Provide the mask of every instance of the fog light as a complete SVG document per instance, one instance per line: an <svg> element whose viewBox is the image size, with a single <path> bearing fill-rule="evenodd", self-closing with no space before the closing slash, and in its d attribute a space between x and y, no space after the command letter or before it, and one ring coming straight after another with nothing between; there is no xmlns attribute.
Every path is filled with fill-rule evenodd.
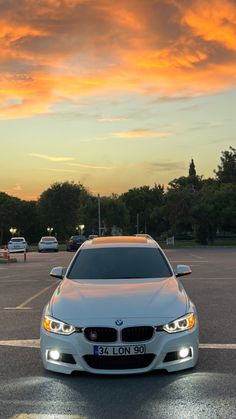
<svg viewBox="0 0 236 419"><path fill-rule="evenodd" d="M52 360L57 361L60 359L60 352L56 350L50 350L48 353L48 358Z"/></svg>
<svg viewBox="0 0 236 419"><path fill-rule="evenodd" d="M182 348L179 352L179 358L183 359L184 358L188 357L190 353L190 349L188 348Z"/></svg>

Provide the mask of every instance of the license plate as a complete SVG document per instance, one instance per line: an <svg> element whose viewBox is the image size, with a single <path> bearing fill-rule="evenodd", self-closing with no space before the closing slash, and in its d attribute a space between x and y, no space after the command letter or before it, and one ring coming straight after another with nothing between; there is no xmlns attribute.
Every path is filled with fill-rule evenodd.
<svg viewBox="0 0 236 419"><path fill-rule="evenodd" d="M121 356L136 355L140 355L145 353L146 351L146 346L144 345L114 346L106 346L96 345L92 348L94 349L93 353L97 356Z"/></svg>

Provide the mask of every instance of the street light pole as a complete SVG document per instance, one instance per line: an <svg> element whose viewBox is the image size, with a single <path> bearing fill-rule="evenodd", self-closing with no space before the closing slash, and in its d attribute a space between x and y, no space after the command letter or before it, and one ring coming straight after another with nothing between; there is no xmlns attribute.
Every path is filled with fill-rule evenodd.
<svg viewBox="0 0 236 419"><path fill-rule="evenodd" d="M137 231L137 235L139 232L139 213L137 213L137 225L136 223Z"/></svg>
<svg viewBox="0 0 236 419"><path fill-rule="evenodd" d="M85 226L84 224L80 224L79 226L80 230L80 234L82 237L83 233Z"/></svg>
<svg viewBox="0 0 236 419"><path fill-rule="evenodd" d="M98 196L98 235L100 238L101 234L101 215L100 200L100 194L98 194L97 198Z"/></svg>

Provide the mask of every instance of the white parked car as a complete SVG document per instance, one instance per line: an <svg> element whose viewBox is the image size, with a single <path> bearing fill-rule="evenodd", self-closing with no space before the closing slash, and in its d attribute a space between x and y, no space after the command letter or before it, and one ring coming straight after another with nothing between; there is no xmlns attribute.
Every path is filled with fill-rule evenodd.
<svg viewBox="0 0 236 419"><path fill-rule="evenodd" d="M58 242L56 238L57 237L51 236L43 236L40 240L38 244L38 250L39 252L48 251L52 251L57 252L59 248Z"/></svg>
<svg viewBox="0 0 236 419"><path fill-rule="evenodd" d="M28 245L24 237L12 237L10 241L8 243L8 248L9 252L23 252L28 251Z"/></svg>
<svg viewBox="0 0 236 419"><path fill-rule="evenodd" d="M69 374L73 371L83 371L106 374L125 374L145 372L158 369L164 369L170 372L194 367L198 359L198 322L196 308L187 295L178 277L192 273L187 265L178 265L175 273L162 250L154 240L143 237L125 236L95 238L82 244L72 260L65 274L62 267L53 268L51 276L63 279L43 312L40 335L41 354L44 366L48 370Z"/></svg>

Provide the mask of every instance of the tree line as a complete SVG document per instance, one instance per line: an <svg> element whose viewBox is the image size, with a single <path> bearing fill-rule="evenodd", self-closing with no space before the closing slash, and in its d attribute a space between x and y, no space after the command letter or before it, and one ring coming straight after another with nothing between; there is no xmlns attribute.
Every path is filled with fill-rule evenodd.
<svg viewBox="0 0 236 419"><path fill-rule="evenodd" d="M184 176L171 180L166 191L163 185L156 184L152 187L146 185L133 188L120 195L103 196L99 197L99 201L101 213L101 234L134 234L138 232L148 233L158 239L174 235L178 237L192 237L201 244L208 244L213 243L217 232L227 232L236 233L236 149L230 146L229 150L223 151L220 158L220 163L214 173L214 177L206 179L198 175L195 166L194 159L190 161L188 173ZM25 236L30 243L37 242L42 235L47 235L47 227L53 227L53 234L57 235L59 241L64 241L71 235L79 231L79 225L84 225L84 234L98 234L98 197L93 195L80 183L66 182L53 184L43 192L37 201L25 201L0 191L0 244L6 243L10 237L10 227L17 228L17 235Z"/></svg>

